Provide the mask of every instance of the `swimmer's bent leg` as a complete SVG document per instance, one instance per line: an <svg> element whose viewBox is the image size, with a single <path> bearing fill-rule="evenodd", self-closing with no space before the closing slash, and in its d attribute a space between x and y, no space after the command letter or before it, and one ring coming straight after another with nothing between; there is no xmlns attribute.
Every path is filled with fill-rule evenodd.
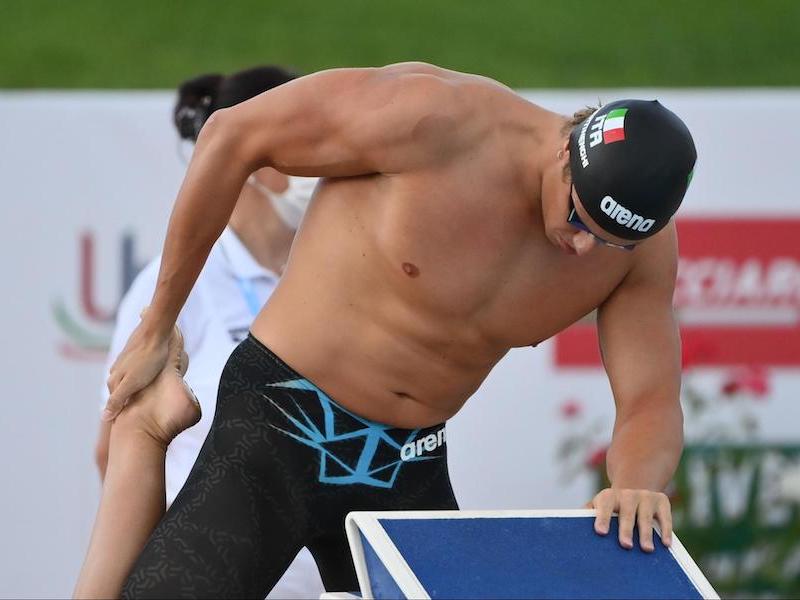
<svg viewBox="0 0 800 600"><path fill-rule="evenodd" d="M182 379L188 366L180 333L176 328L169 342L169 358L162 372L145 388L136 394L115 420L109 431L109 454L100 503L88 551L74 591L74 598L118 598L124 581L154 528L164 514L165 494L164 468L166 448L178 433L197 423L200 418L200 407Z"/></svg>
<svg viewBox="0 0 800 600"><path fill-rule="evenodd" d="M147 543L123 589L123 598L240 597L263 598L282 575L301 547L302 532L297 526L291 494L283 473L272 464L275 452L269 443L269 428L264 419L263 402L252 388L252 383L244 379L234 356L226 367L220 386L217 409L212 427L186 483Z"/></svg>
<svg viewBox="0 0 800 600"><path fill-rule="evenodd" d="M111 429L109 460L101 498L88 552L75 587L73 598L118 598L124 581L152 531L164 513L165 496L164 469L166 444L156 440L150 434L127 422L129 414L124 410Z"/></svg>
<svg viewBox="0 0 800 600"><path fill-rule="evenodd" d="M251 337L237 347L222 374L214 423L189 479L149 541L124 588L123 597L263 597L277 581L301 547L306 545L315 557L327 590L358 590L344 528L344 516L353 510L457 509L447 470L444 425L415 430L395 429L351 414Z"/></svg>

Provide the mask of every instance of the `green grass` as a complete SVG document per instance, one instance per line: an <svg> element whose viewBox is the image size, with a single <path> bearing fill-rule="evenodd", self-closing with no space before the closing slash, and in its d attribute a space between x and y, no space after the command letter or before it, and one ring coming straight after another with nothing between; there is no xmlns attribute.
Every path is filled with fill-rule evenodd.
<svg viewBox="0 0 800 600"><path fill-rule="evenodd" d="M258 63L288 64L306 72L335 66L376 65L407 60L424 60L452 68L485 74L516 87L649 86L800 86L800 0L633 0L598 2L586 0L371 0L136 0L0 0L0 88L169 88L188 76L209 71L227 72Z"/></svg>

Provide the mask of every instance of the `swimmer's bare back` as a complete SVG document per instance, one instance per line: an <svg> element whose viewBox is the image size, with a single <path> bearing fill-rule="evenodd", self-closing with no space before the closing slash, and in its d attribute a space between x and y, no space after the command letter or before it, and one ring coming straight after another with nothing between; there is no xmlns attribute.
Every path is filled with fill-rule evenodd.
<svg viewBox="0 0 800 600"><path fill-rule="evenodd" d="M538 107L493 80L414 63L374 69L346 69L322 72L293 81L233 108L215 112L203 130L171 220L150 321L146 322L119 372L147 373L156 341L172 324L213 243L227 220L240 187L252 169L270 165L288 174L325 176L297 236L283 279L252 327L253 334L289 364L347 408L367 418L400 427L421 427L452 417L509 348L532 345L544 340L598 307L648 254L645 246L674 245L669 227L631 254L604 247L580 257L567 254L545 234L544 220L567 221L570 181L563 173L566 118ZM542 203L544 195L559 200Z"/></svg>

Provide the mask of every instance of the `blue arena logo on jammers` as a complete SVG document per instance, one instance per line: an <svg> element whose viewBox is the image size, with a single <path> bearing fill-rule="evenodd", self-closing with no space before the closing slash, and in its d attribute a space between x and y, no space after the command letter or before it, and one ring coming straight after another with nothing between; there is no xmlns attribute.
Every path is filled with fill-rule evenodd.
<svg viewBox="0 0 800 600"><path fill-rule="evenodd" d="M426 452L432 452L446 443L446 429L443 427L436 432L409 442L403 445L400 451L401 460L408 461L421 456Z"/></svg>
<svg viewBox="0 0 800 600"><path fill-rule="evenodd" d="M393 427L364 419L343 408L334 402L321 390L306 379L296 379L268 385L268 387L309 391L314 393L322 411L323 423L317 424L292 397L293 414L265 394L264 398L280 411L293 427L293 431L270 425L275 429L304 445L317 450L320 456L319 479L321 483L338 485L361 484L381 488L392 488L403 463L429 460L436 457L414 456L405 460L401 459L401 449L417 437L419 429L410 431L406 439L401 444L388 433ZM346 440L350 449L355 444L362 444L356 456L344 456L341 451L335 450Z"/></svg>

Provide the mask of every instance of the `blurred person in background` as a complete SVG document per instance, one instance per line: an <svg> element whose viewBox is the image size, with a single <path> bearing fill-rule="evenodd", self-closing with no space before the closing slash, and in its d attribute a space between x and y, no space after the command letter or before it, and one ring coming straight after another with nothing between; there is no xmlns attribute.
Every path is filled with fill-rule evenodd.
<svg viewBox="0 0 800 600"><path fill-rule="evenodd" d="M190 364L184 377L203 407L200 423L179 434L168 447L165 466L166 506L170 506L186 480L209 430L214 416L218 384L225 363L236 345L245 338L253 320L269 297L283 271L296 230L318 179L288 176L270 168L263 168L252 174L242 189L227 226L211 251L209 259L178 318ZM181 84L173 113L175 126L182 140L195 141L204 123L215 110L235 105L294 78L295 74L278 66L260 66L225 76L214 74L198 76ZM139 321L141 312L149 303L156 286L161 257L156 257L139 274L121 302L107 362L106 374ZM269 596L279 598L317 598L323 590L318 571L308 550L302 549L293 564ZM96 460L101 476L105 477L112 424L102 420L96 449ZM102 407L107 403L108 393L104 385Z"/></svg>

